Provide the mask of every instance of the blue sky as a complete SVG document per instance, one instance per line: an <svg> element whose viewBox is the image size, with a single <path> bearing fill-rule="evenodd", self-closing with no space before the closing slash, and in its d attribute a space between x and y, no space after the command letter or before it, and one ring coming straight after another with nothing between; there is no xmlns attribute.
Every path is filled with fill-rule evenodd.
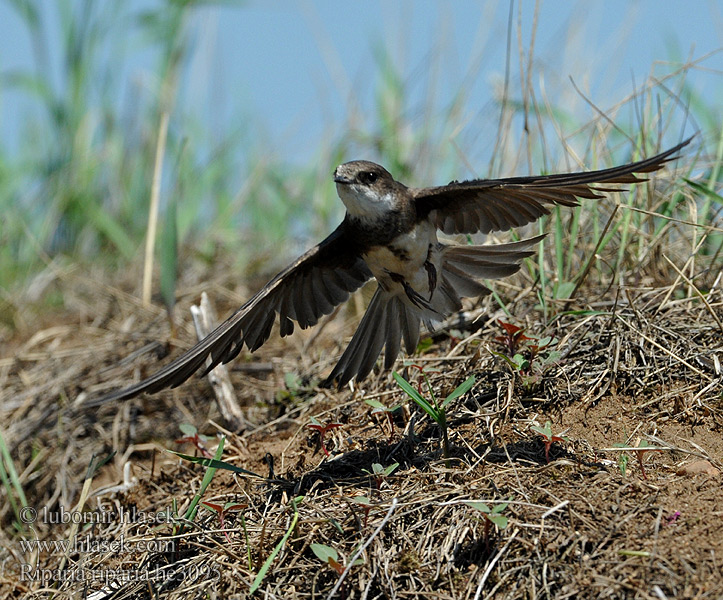
<svg viewBox="0 0 723 600"><path fill-rule="evenodd" d="M364 120L352 121L349 114L374 114L380 48L388 51L408 90L412 106L433 94L441 110L464 88L469 106L459 127L477 129L484 146L492 147L494 129L486 129L480 118L494 121L492 97L504 77L509 3L454 0L445 2L309 0L250 2L234 7L224 5L196 10L188 27L194 44L174 116L191 115L198 125L220 133L249 120L267 152L283 160L302 161L323 137L348 127L369 125ZM621 100L652 73L663 75L672 69L668 61L697 60L723 47L723 5L718 1L636 0L588 0L577 2L541 1L537 18L533 74L536 86L544 86L559 106L570 107L584 105L571 79L599 106L606 108ZM34 68L29 35L7 0L0 3L0 72ZM22 93L4 90L0 98L0 130L5 148L13 148L26 120L34 118L33 106ZM723 53L718 51L690 72L689 82L711 102L723 104ZM536 3L524 0L513 5L512 88L520 88L517 43L529 49ZM153 56L136 36L128 34L128 65L122 76L132 85L153 81ZM51 56L58 61L59 25L55 2L40 3ZM159 4L144 0L119 4L131 12ZM522 42L517 39L518 18L521 24ZM129 22L119 17L119 29Z"/></svg>

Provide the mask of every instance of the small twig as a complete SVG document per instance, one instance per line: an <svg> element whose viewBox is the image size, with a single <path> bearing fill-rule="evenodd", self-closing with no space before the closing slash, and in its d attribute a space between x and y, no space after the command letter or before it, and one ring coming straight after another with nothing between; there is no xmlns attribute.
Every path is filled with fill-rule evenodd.
<svg viewBox="0 0 723 600"><path fill-rule="evenodd" d="M681 277L680 276L668 287L668 291L663 299L659 304L657 309L654 314L657 315L666 307L670 298L677 287ZM698 243L686 262L684 269L688 268L707 238L707 233L702 236Z"/></svg>
<svg viewBox="0 0 723 600"><path fill-rule="evenodd" d="M541 517L543 520L569 504L569 500L566 500L562 502L546 511Z"/></svg>
<svg viewBox="0 0 723 600"><path fill-rule="evenodd" d="M597 243L587 262L570 295L563 305L562 310L566 311L569 305L575 296L580 287L587 277L599 249L615 216L620 205L618 203L615 207L606 223L604 228L600 235Z"/></svg>
<svg viewBox="0 0 723 600"><path fill-rule="evenodd" d="M519 530L515 529L505 545L494 557L490 562L484 572L475 592L474 600L479 600L484 584L488 578L492 570L501 557L507 550L511 543L515 538Z"/></svg>
<svg viewBox="0 0 723 600"><path fill-rule="evenodd" d="M710 225L705 225L682 219L679 219L653 211L651 211L628 205L623 205L622 208L651 216L672 222L704 229L706 233L714 232L723 233L723 228L717 227Z"/></svg>
<svg viewBox="0 0 723 600"><path fill-rule="evenodd" d="M391 517L396 508L398 501L396 497L392 499L391 505L383 520L363 545L355 553L348 562L347 566L334 587L326 598L330 600L338 590L357 559L381 531Z"/></svg>
<svg viewBox="0 0 723 600"><path fill-rule="evenodd" d="M696 294L701 299L712 316L718 325L719 328L723 334L723 323L712 308L711 306L703 295L688 277L665 255L663 253L663 257L686 283Z"/></svg>
<svg viewBox="0 0 723 600"><path fill-rule="evenodd" d="M618 313L617 318L630 329L654 346L687 367L700 376L711 382L711 377L693 366L682 358L678 356L637 329L630 323L624 319Z"/></svg>
<svg viewBox="0 0 723 600"><path fill-rule="evenodd" d="M230 378L227 366L223 364L219 364L210 371L207 376L214 392L220 410L228 427L237 431L243 428L246 421L237 400ZM191 306L190 310L199 341L204 338L216 327L217 317L206 293L202 291L200 306ZM209 356L208 361L212 360Z"/></svg>

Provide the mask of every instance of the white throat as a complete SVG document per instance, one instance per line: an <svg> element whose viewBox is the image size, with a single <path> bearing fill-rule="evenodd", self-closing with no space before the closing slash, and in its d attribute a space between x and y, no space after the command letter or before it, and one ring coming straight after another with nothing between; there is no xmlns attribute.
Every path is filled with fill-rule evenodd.
<svg viewBox="0 0 723 600"><path fill-rule="evenodd" d="M367 220L376 220L381 217L385 217L389 213L395 209L397 203L394 194L390 192L380 196L368 187L355 184L336 184L337 191L340 198L346 207L349 214L355 217Z"/></svg>

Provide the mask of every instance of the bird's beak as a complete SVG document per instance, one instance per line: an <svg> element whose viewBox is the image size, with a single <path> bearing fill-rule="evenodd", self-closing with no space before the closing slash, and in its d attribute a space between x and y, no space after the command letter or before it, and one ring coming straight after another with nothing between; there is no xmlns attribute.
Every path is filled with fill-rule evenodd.
<svg viewBox="0 0 723 600"><path fill-rule="evenodd" d="M350 180L344 176L339 174L338 169L334 171L334 182L338 184L347 184L351 183L351 180Z"/></svg>

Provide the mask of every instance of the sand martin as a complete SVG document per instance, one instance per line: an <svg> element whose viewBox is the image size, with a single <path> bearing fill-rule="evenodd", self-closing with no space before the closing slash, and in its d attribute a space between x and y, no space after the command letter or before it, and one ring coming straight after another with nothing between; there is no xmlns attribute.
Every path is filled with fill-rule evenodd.
<svg viewBox="0 0 723 600"><path fill-rule="evenodd" d="M647 159L604 170L536 176L469 180L436 187L414 188L397 181L383 166L362 159L337 166L333 179L347 213L339 226L326 238L277 275L208 336L146 380L99 398L93 405L178 386L203 366L205 374L217 365L234 359L245 346L253 353L268 339L278 315L281 337L292 334L295 324L304 329L314 325L372 278L378 285L356 332L324 384L342 386L354 378L358 381L367 376L384 348L384 368L389 369L397 358L402 342L407 353L415 352L420 334L420 325L437 323L462 308L461 298L483 296L491 291L480 281L504 277L518 271L520 260L533 254L531 248L542 236L511 243L488 245L457 245L437 240L438 230L446 234L489 233L526 225L549 213L549 206L577 206L580 198L600 198L602 193L619 190L605 184L625 184L643 181L633 174L657 171L691 140Z"/></svg>

